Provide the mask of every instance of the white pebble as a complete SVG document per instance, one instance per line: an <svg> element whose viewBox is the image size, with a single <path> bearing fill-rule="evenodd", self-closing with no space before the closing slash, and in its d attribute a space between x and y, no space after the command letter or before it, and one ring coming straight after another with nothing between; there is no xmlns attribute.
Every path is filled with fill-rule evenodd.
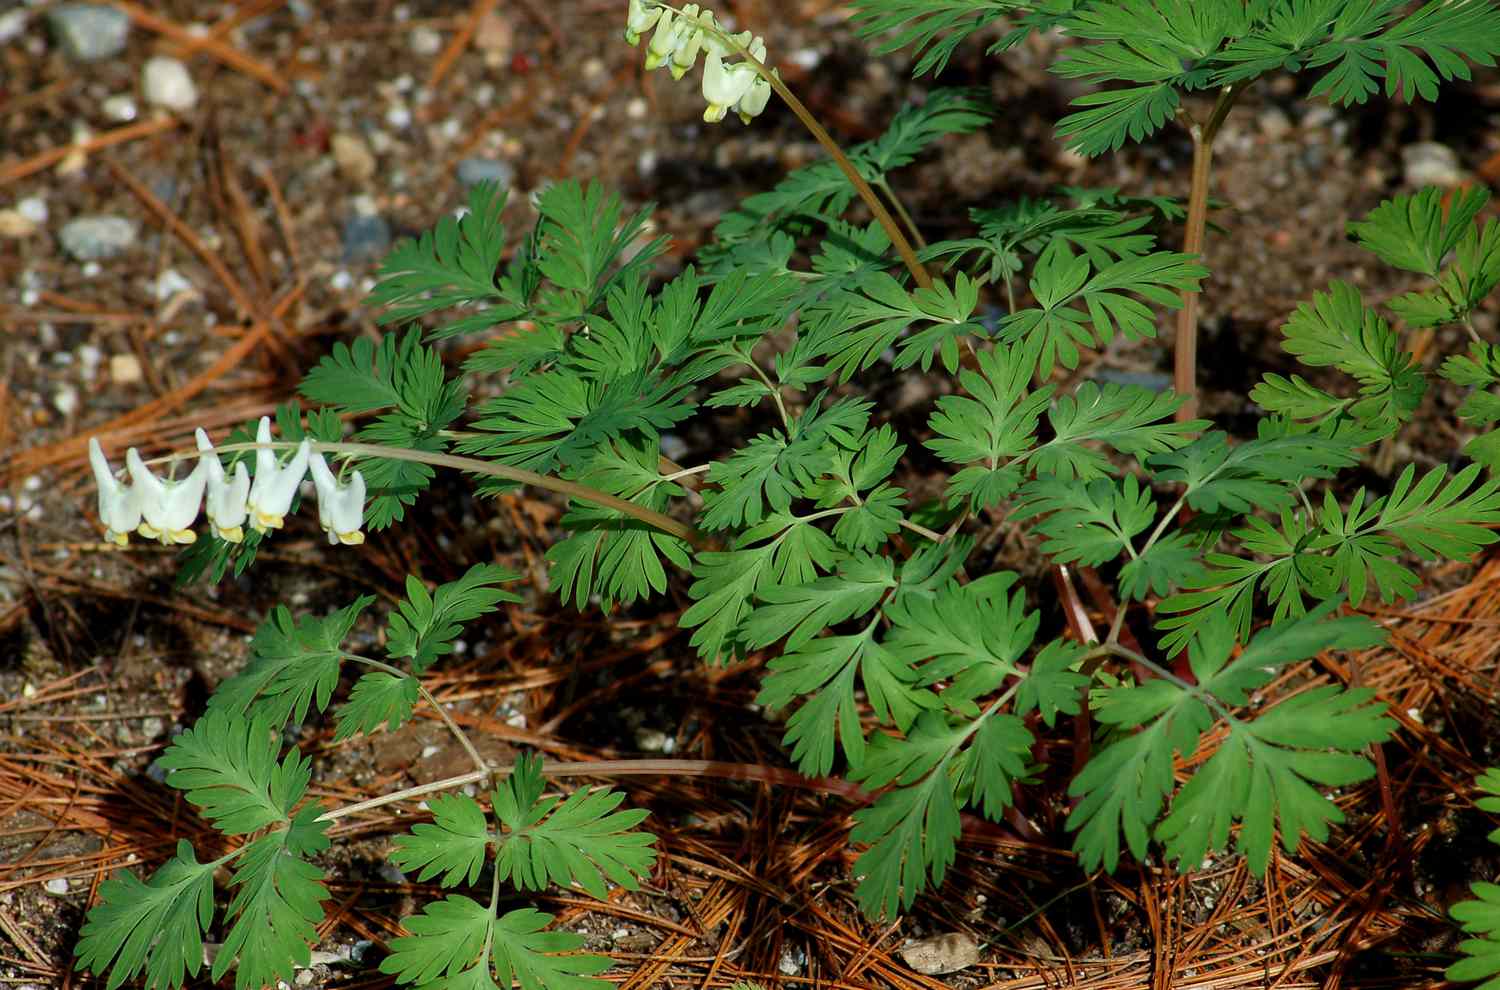
<svg viewBox="0 0 1500 990"><path fill-rule="evenodd" d="M89 261L82 266L81 271L82 275L86 278L96 278L102 271L102 266L96 261Z"/></svg>
<svg viewBox="0 0 1500 990"><path fill-rule="evenodd" d="M404 129L410 126L413 118L410 109L400 104L395 104L388 109L384 118L386 125L396 129Z"/></svg>
<svg viewBox="0 0 1500 990"><path fill-rule="evenodd" d="M119 94L105 99L101 105L104 115L110 120L123 123L135 120L138 115L138 109L134 100L130 95Z"/></svg>
<svg viewBox="0 0 1500 990"><path fill-rule="evenodd" d="M439 53L443 46L443 38L441 34L432 28L421 26L412 30L410 37L410 46L413 53L419 56L433 56Z"/></svg>
<svg viewBox="0 0 1500 990"><path fill-rule="evenodd" d="M161 272L153 283L152 290L154 298L159 302L169 299L181 292L193 290L195 285L175 269L170 268Z"/></svg>
<svg viewBox="0 0 1500 990"><path fill-rule="evenodd" d="M40 196L31 196L19 200L15 206L15 212L37 224L45 223L49 216L49 210L45 199Z"/></svg>
<svg viewBox="0 0 1500 990"><path fill-rule="evenodd" d="M45 881L44 887L47 892L54 895L64 895L69 892L70 886L66 877L57 877Z"/></svg>
<svg viewBox="0 0 1500 990"><path fill-rule="evenodd" d="M142 79L143 95L149 103L176 111L187 111L195 105L198 97L196 87L187 69L181 62L166 56L157 56L148 60L143 68Z"/></svg>
<svg viewBox="0 0 1500 990"><path fill-rule="evenodd" d="M346 270L338 270L329 279L329 287L336 292L344 292L351 288L353 284L353 276Z"/></svg>

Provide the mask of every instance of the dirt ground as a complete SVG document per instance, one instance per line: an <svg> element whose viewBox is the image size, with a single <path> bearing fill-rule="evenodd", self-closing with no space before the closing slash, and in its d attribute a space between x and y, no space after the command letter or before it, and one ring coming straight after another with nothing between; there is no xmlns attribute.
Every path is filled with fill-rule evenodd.
<svg viewBox="0 0 1500 990"><path fill-rule="evenodd" d="M676 623L686 591L621 615L577 615L545 594L541 561L561 505L531 494L478 504L444 480L405 524L356 549L328 550L309 517L296 522L246 577L175 591L171 555L135 540L123 553L100 542L82 443L93 433L155 451L187 446L196 425L217 435L274 407L333 342L378 332L363 299L388 239L417 233L463 202L464 180L480 174L509 182L512 238L535 218L526 196L557 177L598 178L633 204L656 202L655 227L675 238L663 275L693 252L725 208L819 153L791 115L774 107L752 126L702 124L696 84L641 73L640 53L621 42L624 0L119 2L132 24L122 53L90 62L64 52L44 2L0 3L0 622L0 983L21 988L93 985L70 969L70 949L99 882L115 868L160 862L178 838L212 838L150 766L174 730L193 722L213 686L245 662L250 634L273 604L322 613L371 592L387 607L409 573L446 581L481 559L527 574L524 603L479 623L429 684L494 760L526 746L563 761L657 755L766 766L763 780L665 776L617 780L660 833L661 863L647 888L600 905L562 894L534 900L617 961L609 976L627 987L724 986L741 977L789 987L1410 987L1436 984L1455 939L1441 915L1473 877L1494 875L1486 823L1462 798L1467 778L1492 758L1496 651L1486 631L1500 599L1500 563L1432 573L1433 595L1392 621L1398 634L1389 649L1291 673L1298 678L1362 678L1407 715L1385 756L1401 827L1389 830L1373 784L1340 796L1351 822L1331 843L1277 863L1264 884L1227 859L1188 877L1140 866L1088 883L1067 852L1060 803L1024 808L1043 839L975 824L948 884L894 924L871 926L853 908L846 795L787 773L777 725L749 712L759 664L709 671L696 663ZM1452 183L1500 176L1500 78L1485 70L1431 106L1330 110L1285 81L1253 88L1229 120L1221 144L1204 319L1204 409L1241 433L1254 428L1247 388L1266 370L1288 370L1275 329L1294 305L1337 276L1382 299L1411 287L1348 242L1343 224L1403 189L1425 161ZM1050 132L1075 90L1046 72L1056 41L1040 38L997 61L965 46L940 82L982 87L1002 110L987 131L948 141L899 176L898 190L930 237L963 229L969 207L1076 185L1185 196L1190 147L1180 130L1092 162L1065 151ZM846 143L870 137L932 81L911 82L907 58L870 59L837 0L740 0L725 7L760 34L800 95ZM374 968L401 915L436 889L396 874L383 859L404 818L386 809L342 825L327 862L332 897L314 965L297 986L386 986ZM334 745L327 725L306 725L299 740L315 760L314 794L337 805L468 769L436 720L421 718L394 735ZM1435 392L1397 462L1444 463L1458 446L1450 397ZM900 955L913 940L958 932L980 946L979 962L949 976L920 975ZM97 214L126 219L134 233L120 253L89 262L67 248L68 222ZM142 74L158 55L185 65L197 98L170 111L146 102ZM1113 347L1082 371L1159 376L1171 367L1163 347ZM892 386L890 403L919 413L944 384L915 374Z"/></svg>

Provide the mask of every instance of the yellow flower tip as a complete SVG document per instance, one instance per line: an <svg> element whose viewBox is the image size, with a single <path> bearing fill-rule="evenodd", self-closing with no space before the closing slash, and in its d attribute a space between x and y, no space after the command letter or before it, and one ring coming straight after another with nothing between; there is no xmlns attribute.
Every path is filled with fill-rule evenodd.
<svg viewBox="0 0 1500 990"><path fill-rule="evenodd" d="M226 542L237 544L242 542L244 538L244 530L242 526L234 526L236 527L224 528L213 527L213 532L216 537Z"/></svg>
<svg viewBox="0 0 1500 990"><path fill-rule="evenodd" d="M105 536L105 540L118 546L123 547L128 546L129 540L129 534L124 532L119 532L112 530L106 530Z"/></svg>
<svg viewBox="0 0 1500 990"><path fill-rule="evenodd" d="M645 69L648 71L655 71L666 60L664 56L660 56L654 52L648 52L645 62Z"/></svg>
<svg viewBox="0 0 1500 990"><path fill-rule="evenodd" d="M277 515L268 515L256 509L253 513L253 527L263 532L267 530L283 528L285 516Z"/></svg>
<svg viewBox="0 0 1500 990"><path fill-rule="evenodd" d="M748 114L743 111L738 111L737 113L743 124L748 125L752 122L753 118L752 115Z"/></svg>
<svg viewBox="0 0 1500 990"><path fill-rule="evenodd" d="M640 35L637 33L627 28L624 33L624 40L633 47L637 45L640 39Z"/></svg>
<svg viewBox="0 0 1500 990"><path fill-rule="evenodd" d="M710 123L716 123L722 121L726 115L728 107L716 104L709 104L705 110L703 116L704 121Z"/></svg>
<svg viewBox="0 0 1500 990"><path fill-rule="evenodd" d="M674 62L671 66L669 70L674 80L681 80L691 66L680 66Z"/></svg>
<svg viewBox="0 0 1500 990"><path fill-rule="evenodd" d="M184 545L195 543L198 534L191 530L172 530L163 534L163 542Z"/></svg>
<svg viewBox="0 0 1500 990"><path fill-rule="evenodd" d="M143 521L138 526L137 533L147 539L160 540L163 534L158 530L147 523Z"/></svg>
<svg viewBox="0 0 1500 990"><path fill-rule="evenodd" d="M363 531L355 531L336 534L339 541L342 545L349 546L355 546L362 545L365 541L365 535Z"/></svg>

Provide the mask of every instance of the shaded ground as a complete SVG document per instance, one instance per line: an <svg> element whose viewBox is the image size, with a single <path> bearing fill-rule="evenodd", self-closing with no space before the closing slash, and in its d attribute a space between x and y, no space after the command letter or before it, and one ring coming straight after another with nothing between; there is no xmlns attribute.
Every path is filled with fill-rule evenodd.
<svg viewBox="0 0 1500 990"><path fill-rule="evenodd" d="M636 203L654 200L678 264L730 203L816 156L813 143L776 108L751 127L701 125L697 86L640 75L639 54L620 43L621 2L193 3L180 0L126 8L136 21L122 56L91 64L68 60L46 30L44 4L22 8L20 33L0 44L0 210L40 197L48 213L34 232L0 239L0 753L0 978L19 985L62 985L84 908L104 874L136 858L154 865L178 838L208 836L146 768L175 727L192 722L213 685L244 662L249 633L273 603L322 612L369 591L389 603L408 571L441 581L486 558L536 576L559 505L528 496L475 506L456 485L440 485L417 518L356 551L329 551L304 517L247 579L174 593L170 557L137 541L123 554L98 544L82 438L102 431L114 447L181 448L198 424L216 434L272 408L333 341L375 332L362 300L380 252L380 218L395 236L420 230L463 201L460 163L512 176L512 234L534 219L525 195L560 175L600 178ZM1456 794L1491 751L1497 568L1434 575L1435 585L1460 589L1424 603L1387 652L1289 672L1298 679L1359 675L1411 716L1387 755L1402 831L1388 842L1374 785L1343 795L1352 823L1333 845L1278 863L1264 886L1228 861L1187 879L1136 869L1088 886L1063 849L1062 808L1033 799L1025 809L1043 841L976 825L950 883L893 927L859 921L848 882L847 797L823 788L675 776L622 781L662 834L663 864L647 890L599 906L561 896L539 901L619 961L611 975L629 986L721 985L740 975L790 985L1190 987L1417 986L1436 977L1452 938L1439 916L1472 876L1493 874L1483 823ZM1224 234L1210 236L1205 355L1205 409L1243 430L1253 414L1244 395L1263 370L1286 370L1274 327L1329 277L1349 277L1377 299L1408 288L1346 242L1342 226L1403 186L1402 150L1419 140L1444 142L1471 171L1500 151L1500 90L1491 74L1453 92L1446 107L1332 112L1274 84L1252 92L1227 125L1219 155ZM757 674L700 668L675 625L681 588L658 609L581 620L541 593L476 630L465 651L429 682L494 758L524 744L566 761L652 754L783 767L776 726L747 713ZM1073 185L1118 185L1133 193L1184 194L1189 147L1180 133L1093 163L1068 155L1049 133L1071 91L1046 73L1051 43L1037 40L998 64L966 48L942 81L985 87L1003 111L987 132L950 141L899 177L909 207L933 237L964 227L967 207ZM895 109L920 94L901 59L869 60L834 2L743 2L729 6L760 31L804 98L846 142L874 136ZM381 867L399 816L375 812L347 825L329 860L333 896L310 985L380 985L371 967L422 889ZM420 719L394 738L332 746L327 730L306 730L320 797L339 804L468 768L434 721ZM909 938L962 930L984 946L979 965L940 980L915 974L895 953ZM126 217L140 232L127 251L89 266L62 251L60 228L89 213ZM140 99L142 65L163 52L187 64L200 95L192 109L161 116ZM1440 394L1399 461L1444 462L1457 444ZM1154 374L1169 367L1162 350L1112 347L1098 368ZM891 389L891 402L917 417L942 383L914 376ZM137 104L133 121L107 100L125 94Z"/></svg>

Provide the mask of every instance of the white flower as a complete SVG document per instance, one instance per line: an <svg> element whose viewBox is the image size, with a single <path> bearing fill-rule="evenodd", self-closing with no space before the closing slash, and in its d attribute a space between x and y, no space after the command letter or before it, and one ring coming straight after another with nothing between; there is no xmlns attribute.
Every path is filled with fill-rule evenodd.
<svg viewBox="0 0 1500 990"><path fill-rule="evenodd" d="M196 540L196 535L190 528L196 519L204 492L207 468L202 458L187 478L180 480L158 478L144 463L133 446L126 454L127 468L134 484L137 501L143 518L137 530L144 537L158 539L163 543L189 544Z"/></svg>
<svg viewBox="0 0 1500 990"><path fill-rule="evenodd" d="M749 61L743 61L726 66L723 61L724 50L722 45L709 41L701 90L708 105L702 118L707 122L714 123L722 120L730 108L740 102L759 77L755 68ZM751 45L749 31L733 38L742 47L748 46L754 55L756 46L760 48L757 58L764 59L765 47L762 39L757 38Z"/></svg>
<svg viewBox="0 0 1500 990"><path fill-rule="evenodd" d="M646 7L643 0L629 0L625 39L630 45L634 46L639 42L640 35L651 29L663 14L662 8L655 6Z"/></svg>
<svg viewBox="0 0 1500 990"><path fill-rule="evenodd" d="M655 31L648 45L645 67L648 71L655 70L670 58L677 44L686 18L669 8L664 8L656 25Z"/></svg>
<svg viewBox="0 0 1500 990"><path fill-rule="evenodd" d="M317 491L320 524L327 533L330 544L356 545L364 543L363 524L363 509L366 487L361 472L353 470L350 482L341 486L320 453L313 452L309 460L312 478Z"/></svg>
<svg viewBox="0 0 1500 990"><path fill-rule="evenodd" d="M766 108L773 90L770 82L764 78L758 75L747 91L733 108L745 124L749 123L751 119L761 114ZM779 78L777 71L773 69L771 73Z"/></svg>
<svg viewBox="0 0 1500 990"><path fill-rule="evenodd" d="M680 34L671 55L670 73L675 80L679 80L695 63L698 55L704 44L706 27L711 31L716 27L713 11L706 9L699 12L696 4L690 4L683 8L683 19L684 23L680 29Z"/></svg>
<svg viewBox="0 0 1500 990"><path fill-rule="evenodd" d="M243 539L243 524L248 514L247 500L250 484L249 475L243 462L236 462L232 480L227 480L222 466L205 431L200 428L195 433L202 461L207 467L207 494L205 510L213 535L230 543L240 543Z"/></svg>
<svg viewBox="0 0 1500 990"><path fill-rule="evenodd" d="M129 533L135 530L141 519L141 512L135 493L130 486L121 483L110 468L97 438L89 438L89 456L98 488L99 516L106 528L105 539L121 546L127 545Z"/></svg>
<svg viewBox="0 0 1500 990"><path fill-rule="evenodd" d="M251 526L261 532L282 527L293 498L306 471L310 453L309 442L304 438L287 465L280 465L275 451L265 448L257 450L255 475L247 500ZM257 444L269 444L271 440L269 417L261 417L257 433Z"/></svg>

